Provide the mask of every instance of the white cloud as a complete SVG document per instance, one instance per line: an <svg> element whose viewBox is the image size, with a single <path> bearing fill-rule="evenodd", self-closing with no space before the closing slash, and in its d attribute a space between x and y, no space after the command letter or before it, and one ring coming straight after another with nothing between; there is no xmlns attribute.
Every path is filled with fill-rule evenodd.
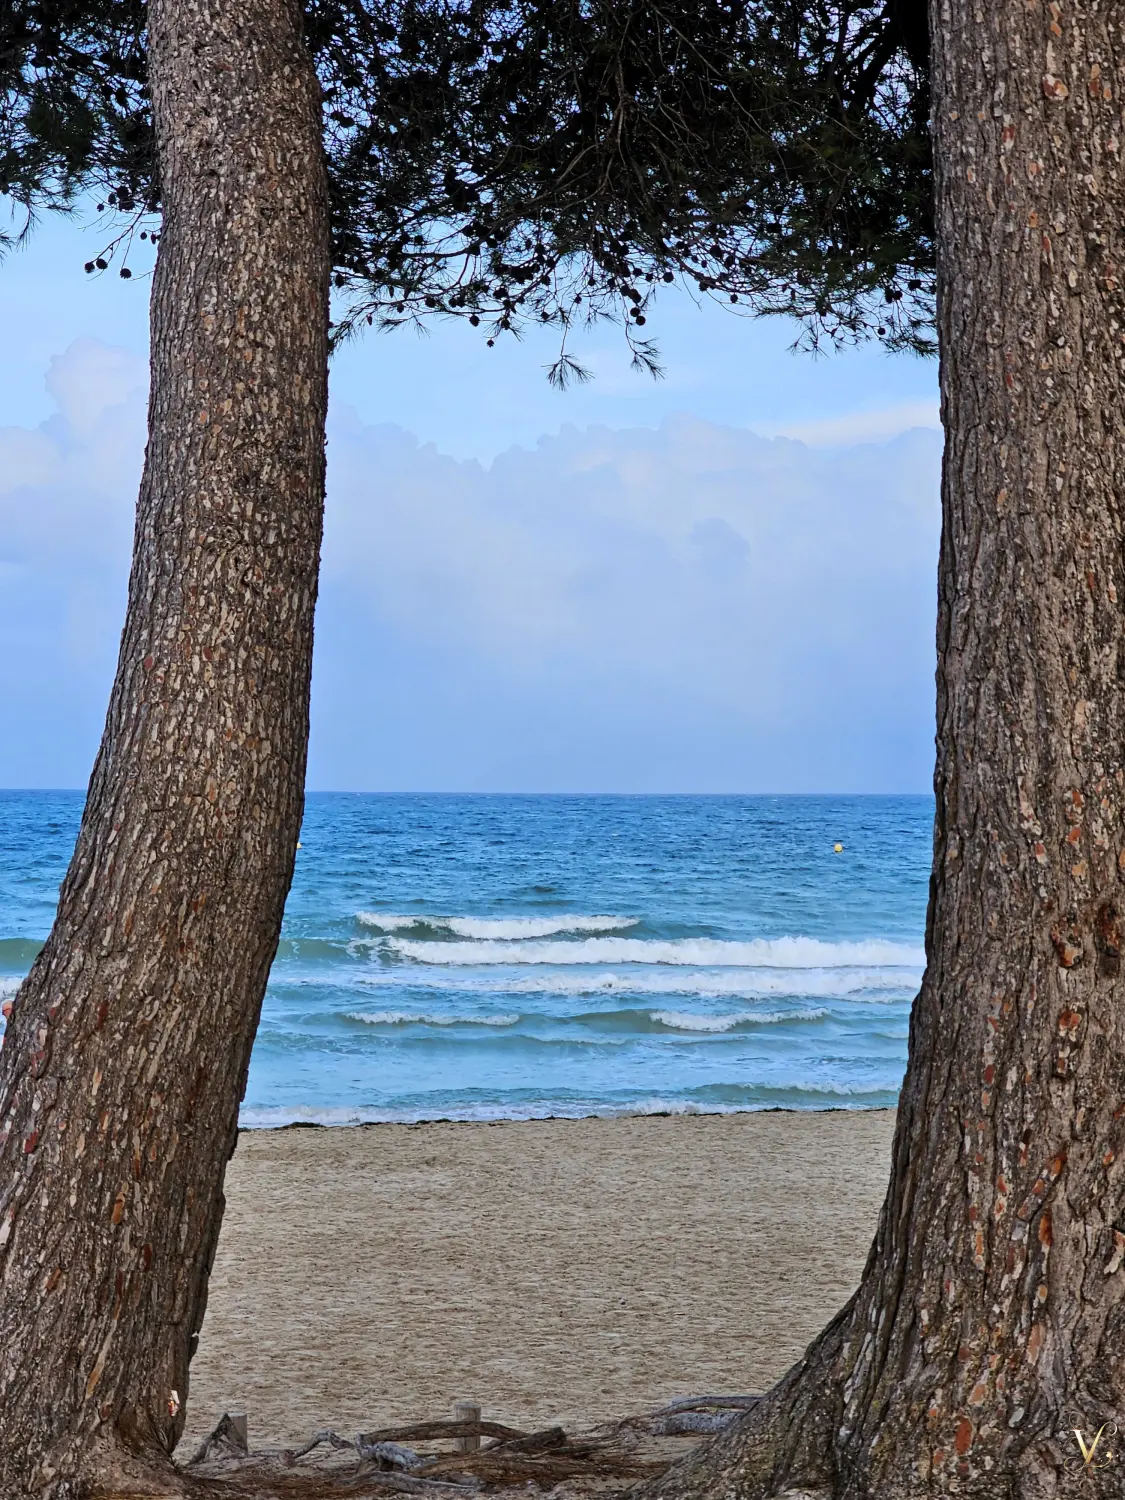
<svg viewBox="0 0 1125 1500"><path fill-rule="evenodd" d="M856 447L826 455L797 444L680 417L648 430L573 429L501 456L489 467L451 461L392 428L367 428L338 416L332 427L313 776L321 784L620 788L924 787L930 775L938 438L916 430L880 448ZM338 727L349 719L357 732L350 745Z"/></svg>
<svg viewBox="0 0 1125 1500"><path fill-rule="evenodd" d="M888 443L818 452L801 443L680 417L652 429L569 428L529 449L510 449L489 466L452 460L395 427L365 427L343 409L330 420L328 509L314 679L313 785L362 788L921 789L929 777L939 437L910 430ZM20 731L0 746L0 784L75 784L83 780L96 743L123 607L133 498L143 449L144 370L121 352L84 342L53 363L49 386L60 410L40 429L0 428L0 690Z"/></svg>
<svg viewBox="0 0 1125 1500"><path fill-rule="evenodd" d="M0 748L0 785L72 785L84 782L99 735L120 630L132 534L133 502L143 454L145 373L142 362L90 341L80 341L52 363L47 382L58 410L38 429L0 427L0 695L5 704L8 731Z"/></svg>
<svg viewBox="0 0 1125 1500"><path fill-rule="evenodd" d="M940 413L938 399L934 397L903 402L888 407L858 411L770 428L772 435L793 438L814 447L845 446L871 442L883 442L913 428L929 428L940 431Z"/></svg>

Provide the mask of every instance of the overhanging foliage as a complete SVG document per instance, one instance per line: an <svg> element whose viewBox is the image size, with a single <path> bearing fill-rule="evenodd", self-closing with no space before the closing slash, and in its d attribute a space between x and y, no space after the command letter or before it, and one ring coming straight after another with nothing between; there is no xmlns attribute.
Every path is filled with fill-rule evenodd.
<svg viewBox="0 0 1125 1500"><path fill-rule="evenodd" d="M918 0L821 3L767 0L307 0L306 26L324 88L325 143L330 169L339 338L365 323L387 325L442 314L466 317L493 338L535 322L558 326L562 350L552 378L582 374L565 342L573 327L608 316L621 322L638 362L656 367L656 351L644 332L657 288L676 280L739 311L793 315L810 343L877 338L894 348L932 348L933 253L926 16ZM145 80L143 0L15 0L0 21L0 180L25 214L69 206L93 188L114 222L95 270L126 259L130 236L155 230L160 201Z"/></svg>

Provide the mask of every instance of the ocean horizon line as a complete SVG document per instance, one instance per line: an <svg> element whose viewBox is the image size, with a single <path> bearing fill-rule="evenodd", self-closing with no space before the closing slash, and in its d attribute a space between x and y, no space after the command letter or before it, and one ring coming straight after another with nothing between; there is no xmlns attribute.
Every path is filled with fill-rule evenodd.
<svg viewBox="0 0 1125 1500"><path fill-rule="evenodd" d="M305 797L387 797L466 798L673 799L809 800L814 799L836 800L921 799L933 800L933 791L717 791L535 790L378 789L306 788ZM16 794L85 795L87 787L33 786L0 786L0 796Z"/></svg>

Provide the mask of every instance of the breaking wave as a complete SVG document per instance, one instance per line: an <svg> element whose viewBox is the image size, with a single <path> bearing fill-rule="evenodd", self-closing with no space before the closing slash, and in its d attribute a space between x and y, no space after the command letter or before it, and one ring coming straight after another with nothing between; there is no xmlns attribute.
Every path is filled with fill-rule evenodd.
<svg viewBox="0 0 1125 1500"><path fill-rule="evenodd" d="M520 1026L534 1032L547 1028L551 1030L608 1031L629 1035L658 1034L666 1032L709 1033L720 1034L738 1029L751 1030L760 1026L818 1021L830 1013L825 1007L803 1009L713 1014L671 1010L626 1009L590 1012L566 1016L545 1016L541 1014L485 1014L431 1013L400 1010L344 1012L346 1019L372 1026L464 1027L510 1028Z"/></svg>
<svg viewBox="0 0 1125 1500"><path fill-rule="evenodd" d="M549 917L524 916L504 918L417 916L388 913L360 911L355 918L364 927L387 933L411 931L447 932L455 936L473 940L527 940L569 933L604 933L625 930L640 924L636 918L608 915L557 915Z"/></svg>
<svg viewBox="0 0 1125 1500"><path fill-rule="evenodd" d="M410 1013L402 1011L382 1011L378 1012L347 1012L348 1019L370 1025L390 1026L411 1025L421 1025L441 1027L463 1026L507 1027L517 1025L521 1019L520 1015L464 1016L452 1014L439 1015Z"/></svg>
<svg viewBox="0 0 1125 1500"><path fill-rule="evenodd" d="M430 942L391 938L387 946L393 952L420 964L477 966L483 964L518 965L629 964L791 969L889 966L921 969L925 961L922 948L880 939L832 942L806 937L790 937L744 941L694 938L668 940L607 937L591 937L581 941L502 942L485 940L470 942Z"/></svg>
<svg viewBox="0 0 1125 1500"><path fill-rule="evenodd" d="M716 1033L728 1032L734 1029L791 1022L811 1021L821 1019L829 1013L823 1008L801 1011L786 1011L747 1014L743 1013L712 1015L663 1010L649 1012L649 1020L671 1030L691 1032Z"/></svg>
<svg viewBox="0 0 1125 1500"><path fill-rule="evenodd" d="M801 970L797 972L729 969L713 972L673 968L596 973L552 970L528 974L444 972L434 967L409 970L408 983L414 990L557 995L561 996L630 995L657 995L757 999L798 994L803 998L837 998L862 997L868 1000L897 1000L915 992L921 972L914 968ZM401 988L405 980L402 969L374 972L357 977L355 983L366 988Z"/></svg>

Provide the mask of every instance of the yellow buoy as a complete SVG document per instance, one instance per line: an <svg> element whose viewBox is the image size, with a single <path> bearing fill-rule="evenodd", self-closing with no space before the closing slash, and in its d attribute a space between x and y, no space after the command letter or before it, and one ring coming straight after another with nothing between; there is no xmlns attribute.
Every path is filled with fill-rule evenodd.
<svg viewBox="0 0 1125 1500"><path fill-rule="evenodd" d="M838 854L839 853L843 852L843 844L839 842L834 844L834 852Z"/></svg>

